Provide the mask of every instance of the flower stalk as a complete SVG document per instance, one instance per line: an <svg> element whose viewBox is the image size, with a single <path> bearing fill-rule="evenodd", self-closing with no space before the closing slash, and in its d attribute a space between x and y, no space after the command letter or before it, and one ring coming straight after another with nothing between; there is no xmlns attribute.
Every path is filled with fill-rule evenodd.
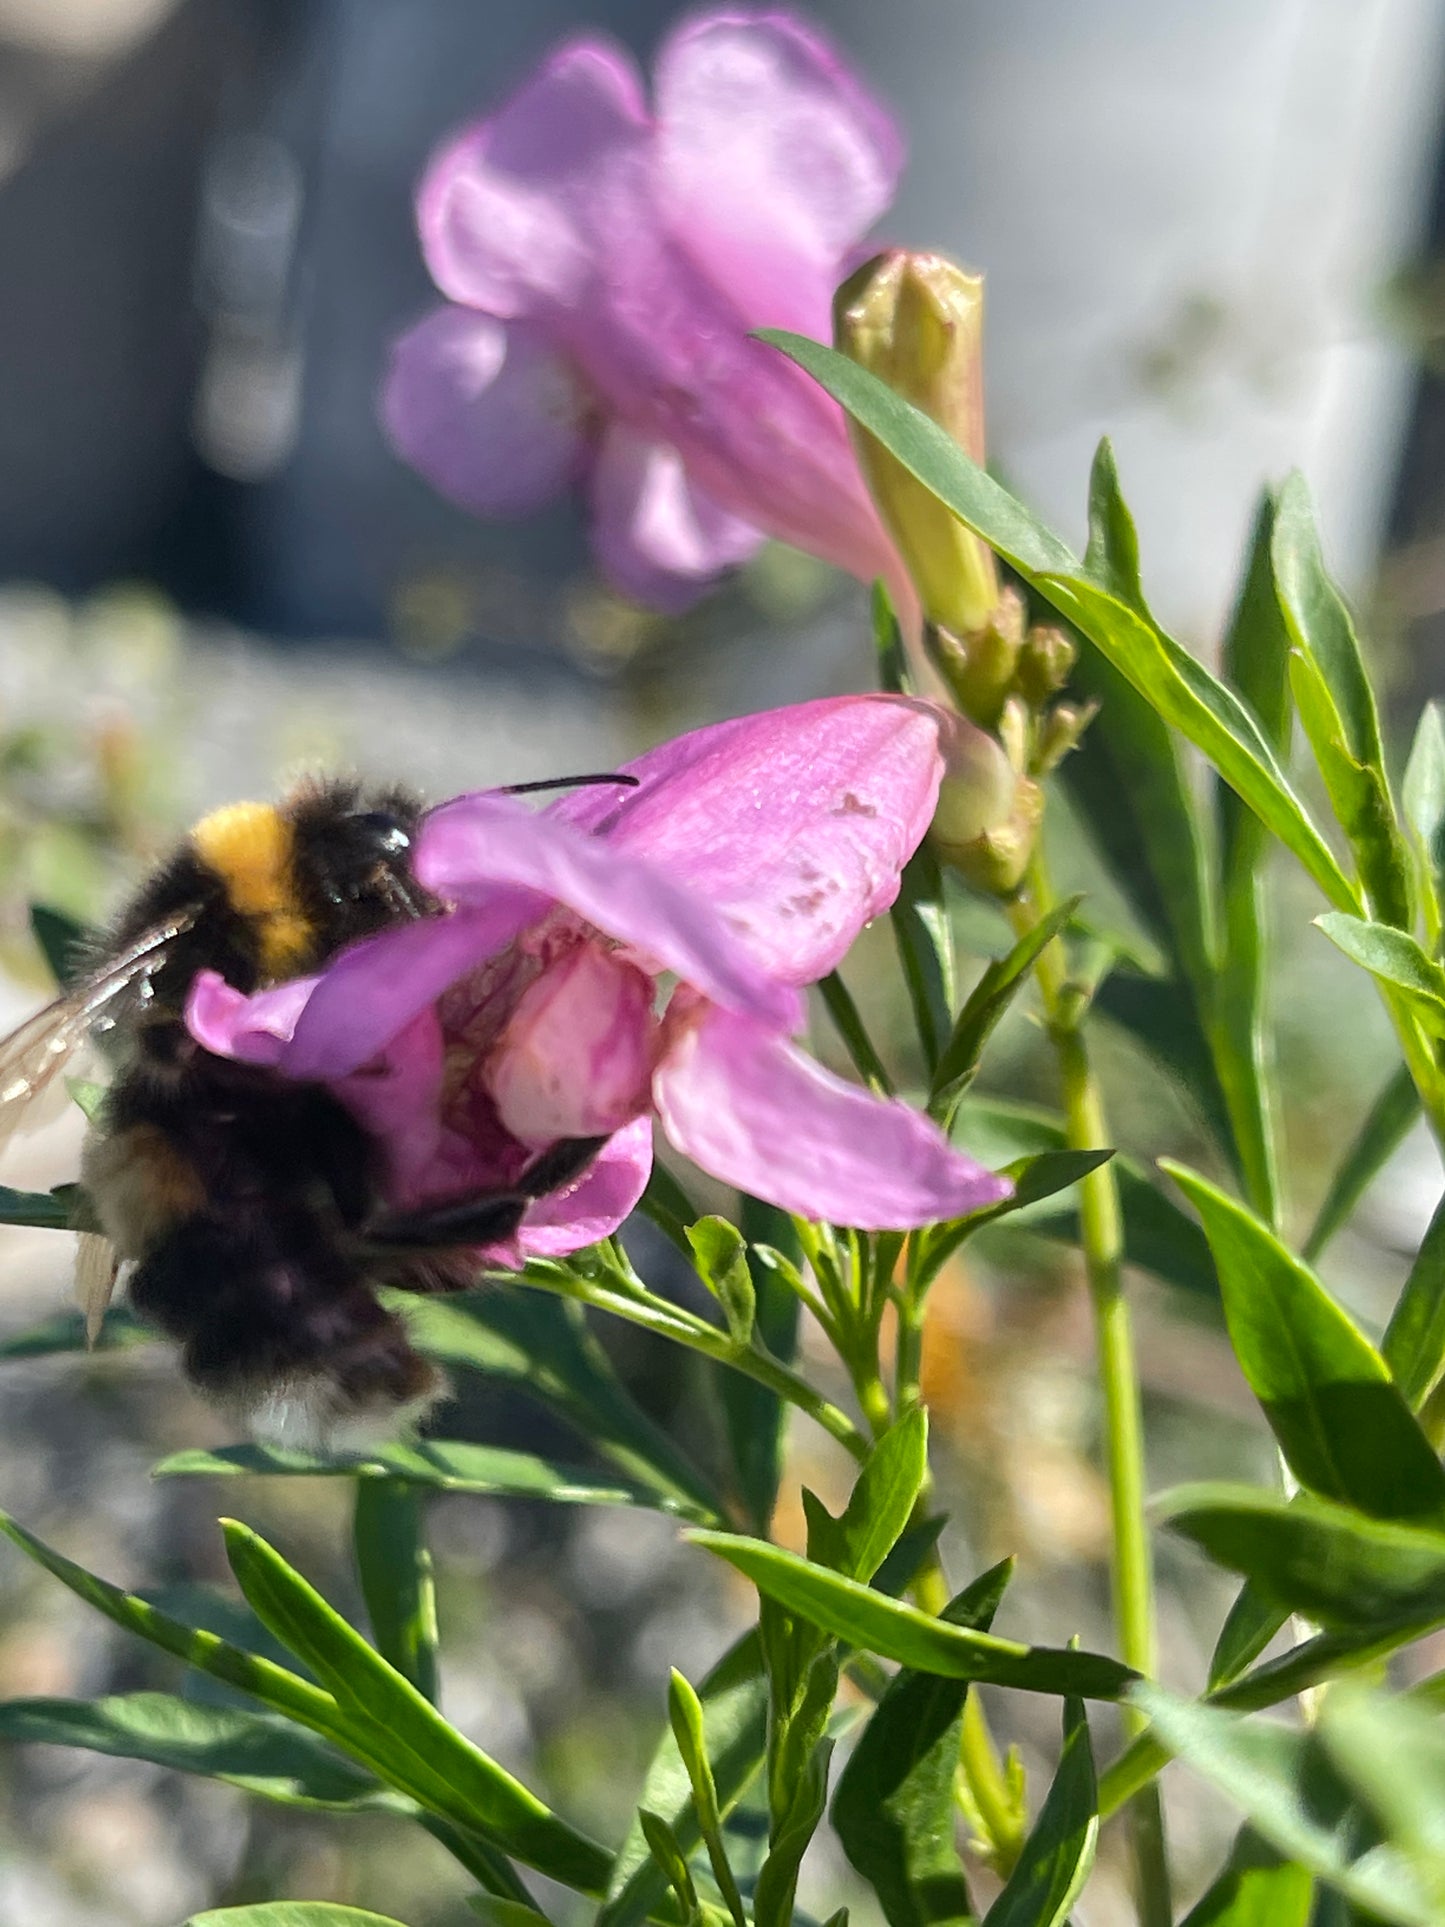
<svg viewBox="0 0 1445 1927"><path fill-rule="evenodd" d="M1081 1245L1095 1321L1113 1530L1112 1581L1115 1618L1121 1658L1147 1678L1156 1672L1157 1646L1153 1573L1146 1515L1142 1407L1131 1317L1122 1279L1123 1223L1116 1177L1106 1162L1080 1180ZM1048 1031L1057 1057L1069 1147L1084 1150L1109 1146L1102 1094L1091 1065L1077 1001L1071 996L1061 938L1054 938L1039 956L1037 978ZM1130 1805L1140 1918L1144 1927L1168 1927L1173 1917L1158 1786L1150 1782L1135 1792ZM1054 899L1042 851L1035 850L1023 887L1010 905L1010 920L1020 938L1035 928L1053 907ZM1125 1708L1126 1730L1134 1737L1146 1723L1141 1713Z"/></svg>

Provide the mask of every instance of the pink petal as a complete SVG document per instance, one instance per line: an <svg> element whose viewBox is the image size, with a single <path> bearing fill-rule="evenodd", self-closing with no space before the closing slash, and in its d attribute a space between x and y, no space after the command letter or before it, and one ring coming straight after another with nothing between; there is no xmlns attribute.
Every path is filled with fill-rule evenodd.
<svg viewBox="0 0 1445 1927"><path fill-rule="evenodd" d="M595 270L597 250L607 244L596 218L598 196L618 197L639 166L649 131L637 70L623 50L597 38L578 38L557 49L499 110L452 141L431 161L418 196L418 223L427 264L438 286L453 300L508 318L581 301Z"/></svg>
<svg viewBox="0 0 1445 1927"><path fill-rule="evenodd" d="M648 440L621 423L613 423L604 436L591 483L593 508L592 541L604 573L618 589L648 606L669 613L680 613L703 595L721 573L752 555L765 539L755 526L730 514L691 482L676 450Z"/></svg>
<svg viewBox="0 0 1445 1927"><path fill-rule="evenodd" d="M943 766L939 746L942 713L926 704L886 695L819 700L712 725L667 742L624 767L641 781L635 791L577 791L550 807L548 814L604 834L608 842L663 867L724 913L751 953L773 976L795 985L814 981L836 966L861 928L895 899L902 867L922 839L933 816Z"/></svg>
<svg viewBox="0 0 1445 1927"><path fill-rule="evenodd" d="M215 1055L273 1067L282 1060L301 1016L321 980L317 977L295 979L251 996L232 987L214 970L200 970L189 989L185 1011L186 1026L197 1042Z"/></svg>
<svg viewBox="0 0 1445 1927"><path fill-rule="evenodd" d="M522 1255L565 1256L614 1233L632 1211L646 1188L652 1165L652 1123L645 1115L615 1134L577 1183L567 1191L539 1199L529 1210L517 1238Z"/></svg>
<svg viewBox="0 0 1445 1927"><path fill-rule="evenodd" d="M660 49L655 68L659 194L673 230L690 253L743 305L776 325L817 320L817 312L790 314L786 300L808 269L826 292L840 279L843 257L888 208L904 161L897 123L826 38L789 13L711 12L676 29Z"/></svg>
<svg viewBox="0 0 1445 1927"><path fill-rule="evenodd" d="M652 983L641 972L592 940L560 956L523 992L489 1061L485 1080L504 1128L522 1143L538 1147L562 1138L606 1136L648 1110L654 1031Z"/></svg>
<svg viewBox="0 0 1445 1927"><path fill-rule="evenodd" d="M425 818L414 862L415 873L425 887L463 906L490 903L500 887L541 894L566 906L598 930L633 948L660 970L671 971L715 1001L784 1028L796 1027L802 1011L795 992L776 982L743 946L713 906L665 869L610 843L582 834L554 816L532 814L512 799L477 792L445 803Z"/></svg>
<svg viewBox="0 0 1445 1927"><path fill-rule="evenodd" d="M953 1149L935 1125L902 1102L883 1100L835 1077L777 1033L736 1014L710 1009L682 1024L653 1081L658 1114L669 1141L706 1172L797 1215L869 1229L904 1229L955 1217L1009 1196L1009 1184Z"/></svg>
<svg viewBox="0 0 1445 1927"><path fill-rule="evenodd" d="M526 323L507 324L470 309L448 306L435 311L395 342L381 403L382 421L395 450L454 504L484 518L526 515L549 501L582 472L591 399L568 361L546 348Z"/></svg>
<svg viewBox="0 0 1445 1927"><path fill-rule="evenodd" d="M497 889L466 909L389 929L360 942L339 956L319 979L279 1064L288 1076L332 1081L364 1066L454 982L507 945L522 930L546 913L548 903L526 891Z"/></svg>

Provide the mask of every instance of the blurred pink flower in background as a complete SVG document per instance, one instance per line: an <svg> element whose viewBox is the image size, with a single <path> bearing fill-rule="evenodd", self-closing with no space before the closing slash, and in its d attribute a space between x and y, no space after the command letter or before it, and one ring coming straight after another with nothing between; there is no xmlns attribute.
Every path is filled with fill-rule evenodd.
<svg viewBox="0 0 1445 1927"><path fill-rule="evenodd" d="M832 1075L791 1041L805 1015L800 989L834 969L863 925L895 900L902 868L928 828L938 794L946 716L924 703L882 696L828 699L709 726L658 747L629 766L636 789L576 792L535 815L511 797L483 792L448 801L426 817L415 853L415 874L452 912L384 932L349 949L320 974L247 997L208 972L194 986L186 1021L205 1048L331 1085L384 1147L391 1203L399 1208L511 1187L532 1158L560 1139L606 1137L597 1159L575 1184L532 1205L514 1245L492 1252L496 1262L567 1253L612 1232L637 1202L651 1169L651 1117L699 1168L792 1212L867 1228L902 1228L960 1215L1008 1195L1009 1185L955 1150L926 1116ZM658 979L673 985L659 1010Z"/></svg>
<svg viewBox="0 0 1445 1927"><path fill-rule="evenodd" d="M889 205L902 163L902 140L891 117L820 32L785 12L736 9L697 16L671 32L655 58L652 108L632 58L610 41L586 35L561 44L499 109L452 140L432 161L418 195L418 224L427 265L448 302L397 341L382 400L383 419L395 449L456 503L485 518L527 514L576 483L587 493L596 559L617 588L664 611L682 610L770 535L810 551L864 579L882 574L906 597L901 567L869 501L838 406L780 354L747 336L767 324L830 339L832 289L858 258L858 242Z"/></svg>

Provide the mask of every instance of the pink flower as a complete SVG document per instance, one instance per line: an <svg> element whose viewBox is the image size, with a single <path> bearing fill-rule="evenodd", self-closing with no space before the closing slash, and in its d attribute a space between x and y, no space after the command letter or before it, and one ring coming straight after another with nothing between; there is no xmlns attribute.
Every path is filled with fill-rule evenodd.
<svg viewBox="0 0 1445 1927"><path fill-rule="evenodd" d="M940 789L942 713L923 703L883 696L823 700L703 728L661 746L628 766L637 788L576 791L534 815L513 798L485 791L445 802L424 819L413 867L451 913L390 929L345 951L320 974L244 997L210 972L196 980L186 1018L205 1048L329 1084L378 1140L386 1156L389 1203L400 1209L507 1188L539 1153L562 1138L607 1138L581 1180L531 1206L515 1244L491 1253L496 1262L567 1253L612 1232L637 1202L650 1172L653 1115L675 1147L712 1175L798 1214L870 1228L903 1228L955 1216L1007 1196L1010 1186L956 1151L924 1115L831 1075L791 1041L804 1019L800 989L833 969L863 925L894 901L903 865L926 831ZM674 983L659 1009L659 980Z"/></svg>
<svg viewBox="0 0 1445 1927"><path fill-rule="evenodd" d="M396 449L453 501L485 518L526 514L578 482L589 496L594 547L603 570L621 590L664 610L681 610L770 535L811 551L865 579L884 573L906 594L906 582L858 472L841 412L812 381L749 332L773 324L829 339L831 290L856 258L856 244L889 204L902 162L894 121L821 34L787 13L739 9L701 15L673 30L657 54L651 110L632 59L614 43L587 35L562 43L496 112L455 137L432 161L418 195L418 222L427 265L448 301L397 342L382 401L383 420Z"/></svg>

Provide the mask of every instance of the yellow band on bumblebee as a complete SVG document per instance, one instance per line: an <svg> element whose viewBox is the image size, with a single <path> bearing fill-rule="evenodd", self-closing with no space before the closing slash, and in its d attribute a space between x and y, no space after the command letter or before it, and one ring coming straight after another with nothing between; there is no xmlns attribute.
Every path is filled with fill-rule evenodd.
<svg viewBox="0 0 1445 1927"><path fill-rule="evenodd" d="M191 841L202 861L222 880L230 907L257 927L260 967L268 978L282 978L306 965L315 933L298 896L294 866L294 838L292 826L271 804L245 802L224 806L202 819L191 832Z"/></svg>

